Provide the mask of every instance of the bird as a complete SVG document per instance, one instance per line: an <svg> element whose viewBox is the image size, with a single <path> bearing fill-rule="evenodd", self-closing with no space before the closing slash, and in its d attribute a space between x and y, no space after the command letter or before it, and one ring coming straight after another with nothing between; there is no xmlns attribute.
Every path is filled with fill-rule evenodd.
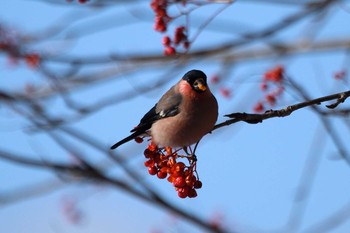
<svg viewBox="0 0 350 233"><path fill-rule="evenodd" d="M142 118L137 126L130 131L132 134L112 145L110 149L115 149L121 145L137 137L145 135L151 136L151 141L159 147L164 147L181 148L187 147L199 141L205 135L213 130L218 117L218 103L215 97L210 90L208 86L206 74L200 70L190 70L173 86L164 94L154 106Z"/></svg>

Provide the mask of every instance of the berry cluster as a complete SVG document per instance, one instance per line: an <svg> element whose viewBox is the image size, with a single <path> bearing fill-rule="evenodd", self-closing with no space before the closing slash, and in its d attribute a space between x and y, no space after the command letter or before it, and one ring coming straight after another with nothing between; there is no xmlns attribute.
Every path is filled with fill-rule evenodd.
<svg viewBox="0 0 350 233"><path fill-rule="evenodd" d="M145 158L148 159L144 163L145 166L148 167L148 171L150 175L157 175L158 179L163 179L167 178L168 181L173 184L180 198L187 198L185 197L193 198L197 196L196 189L200 189L202 186L202 182L198 180L198 175L196 171L196 161L195 157L190 155L188 156L180 155L170 147L162 148L158 148L154 143L150 143L144 153ZM176 160L180 158L188 158L190 164L187 166L182 162Z"/></svg>
<svg viewBox="0 0 350 233"><path fill-rule="evenodd" d="M254 107L254 111L257 112L261 112L265 110L265 104L272 106L270 107L275 106L276 103L278 98L279 97L283 94L284 90L283 82L284 76L284 68L282 65L278 65L268 70L264 73L262 81L260 85L260 89L264 92L265 96L264 100L259 101ZM274 87L270 88L271 84Z"/></svg>
<svg viewBox="0 0 350 233"><path fill-rule="evenodd" d="M184 49L188 49L190 45L190 43L188 40L186 27L184 26L180 26L175 29L173 40L168 36L166 34L163 38L162 42L165 48L164 49L164 55L175 55L176 53L176 47L177 47L182 44Z"/></svg>
<svg viewBox="0 0 350 233"><path fill-rule="evenodd" d="M155 20L154 29L159 32L165 32L167 29L167 25L171 20L171 16L170 18L167 12L168 3L167 0L152 0L151 5L151 7L155 13Z"/></svg>
<svg viewBox="0 0 350 233"><path fill-rule="evenodd" d="M190 43L188 39L187 32L187 27L183 26L180 26L175 29L173 40L167 35L163 36L162 43L164 46L164 55L175 55L177 51L175 50L178 46L182 45L185 50L188 50ZM167 30L169 22L173 19L169 16L167 12L168 4L168 0L152 0L151 4L151 8L152 8L155 14L155 20L154 29L161 33L165 33ZM186 2L181 2L184 4Z"/></svg>

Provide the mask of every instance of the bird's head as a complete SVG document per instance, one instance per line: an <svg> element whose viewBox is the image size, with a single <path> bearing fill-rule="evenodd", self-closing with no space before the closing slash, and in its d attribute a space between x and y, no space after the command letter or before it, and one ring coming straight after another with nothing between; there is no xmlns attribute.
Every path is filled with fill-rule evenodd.
<svg viewBox="0 0 350 233"><path fill-rule="evenodd" d="M184 80L188 82L194 91L201 93L206 91L208 87L207 86L207 79L206 74L199 70L192 70L188 72L183 76L182 80Z"/></svg>

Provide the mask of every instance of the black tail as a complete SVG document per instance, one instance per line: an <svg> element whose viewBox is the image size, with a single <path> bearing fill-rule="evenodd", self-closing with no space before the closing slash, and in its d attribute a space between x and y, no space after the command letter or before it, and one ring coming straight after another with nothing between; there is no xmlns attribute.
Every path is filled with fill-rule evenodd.
<svg viewBox="0 0 350 233"><path fill-rule="evenodd" d="M121 145L131 140L144 133L145 132L139 131L137 131L127 137L114 144L114 145L110 147L111 150L115 149Z"/></svg>

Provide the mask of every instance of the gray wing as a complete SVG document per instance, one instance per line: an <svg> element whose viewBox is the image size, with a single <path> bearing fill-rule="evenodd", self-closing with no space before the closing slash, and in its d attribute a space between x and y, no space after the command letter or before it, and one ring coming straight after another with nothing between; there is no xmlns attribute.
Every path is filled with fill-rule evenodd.
<svg viewBox="0 0 350 233"><path fill-rule="evenodd" d="M179 107L182 101L182 97L176 90L174 85L170 90L163 95L157 104L144 115L140 122L138 126L131 130L132 134L116 143L110 149L114 149L127 142L143 134L152 127L152 124L157 121L164 118L174 116L180 112Z"/></svg>
<svg viewBox="0 0 350 233"><path fill-rule="evenodd" d="M132 130L130 131L132 132L141 131L145 132L146 130L150 129L153 123L160 119L177 115L180 111L179 108L179 104L180 106L182 100L182 96L178 93L176 91L174 85L168 92L163 95L157 104L144 115L140 122L138 126Z"/></svg>

